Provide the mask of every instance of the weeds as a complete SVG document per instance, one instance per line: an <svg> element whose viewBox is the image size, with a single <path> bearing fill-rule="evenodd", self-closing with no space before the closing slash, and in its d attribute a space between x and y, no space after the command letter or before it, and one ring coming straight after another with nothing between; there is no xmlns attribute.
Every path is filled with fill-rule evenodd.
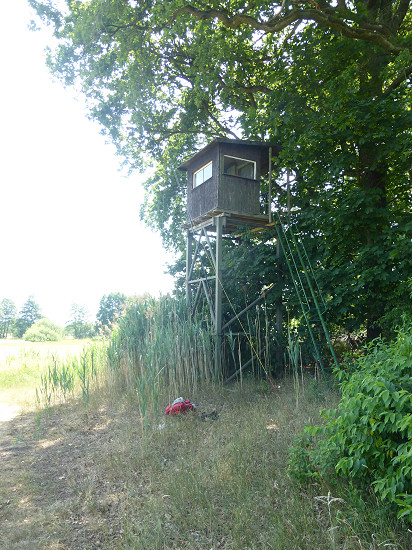
<svg viewBox="0 0 412 550"><path fill-rule="evenodd" d="M112 429L113 439L101 466L109 487L123 487L122 494L121 522L117 529L121 534L116 542L107 538L106 547L115 549L130 548L231 549L236 548L286 550L297 548L304 550L359 549L357 542L344 520L348 517L355 534L359 528L363 550L377 549L382 541L400 550L407 550L407 538L399 530L395 536L391 515L386 524L375 527L372 511L376 514L380 504L361 501L356 513L348 503L346 487L334 487L332 496L318 480L304 489L291 481L287 474L288 450L296 431L274 395L261 392L261 383L245 379L232 387L230 392L216 385L198 389L191 397L199 404L200 411L215 408L219 411L218 420L201 422L198 414L188 414L184 417L165 420L165 427L159 430L153 417L147 413L147 437L139 437L134 417L119 431ZM315 419L321 402L308 403L302 395L299 410L295 406L295 391L293 382L279 382L282 400L292 413L295 426L299 430L311 417ZM160 402L167 403L167 393L158 395ZM123 409L123 420L134 407Z"/></svg>
<svg viewBox="0 0 412 550"><path fill-rule="evenodd" d="M299 400L300 392L303 391L304 386L303 383L303 370L301 352L299 337L297 334L293 335L288 328L288 345L287 349L288 359L285 364L289 364L289 368L291 372L294 384L295 392L296 403L296 407L300 406L299 405Z"/></svg>
<svg viewBox="0 0 412 550"><path fill-rule="evenodd" d="M71 340L57 343L35 343L5 340L0 342L0 401L25 408L30 407L36 400L36 387L39 390L43 383L42 378L52 378L56 379L57 371L67 358L77 357L88 342L80 342ZM69 382L65 391L67 399L72 393ZM44 398L47 402L47 391ZM66 375L67 382L70 379Z"/></svg>
<svg viewBox="0 0 412 550"><path fill-rule="evenodd" d="M167 391L170 396L176 396L187 391L195 391L199 384L214 381L212 350L212 339L209 327L195 321L190 322L185 304L169 297L164 297L158 300L148 297L137 299L121 319L108 347L108 358L114 385L121 386L130 393L137 395L139 408L144 419L149 413L159 415L158 402L159 392Z"/></svg>
<svg viewBox="0 0 412 550"><path fill-rule="evenodd" d="M80 390L83 402L87 405L89 400L91 385L97 380L98 373L106 368L106 347L104 342L94 342L87 345L79 356L66 356L63 360L54 355L48 356L46 359L47 368L40 378L40 383L36 389L36 401L39 406L47 409L54 403L66 401L70 397L74 397L78 389Z"/></svg>
<svg viewBox="0 0 412 550"><path fill-rule="evenodd" d="M76 509L76 525L95 525L101 531L91 537L102 547L113 550L126 548L245 549L358 550L360 544L364 550L375 550L383 546L407 550L409 536L396 521L395 514L382 512L382 504L363 487L348 486L332 475L327 486L317 470L308 468L315 461L322 472L335 473L331 464L319 463L324 453L313 454L314 438L295 439L304 426L317 423L319 408L336 406L339 397L329 387L305 378L302 371L299 340L289 338L290 363L293 377L275 382L280 399L273 395L262 380L257 382L242 374L239 383L223 388L213 372L212 343L209 326L189 321L183 304L169 298L158 300L143 298L136 301L120 321L108 346L93 344L76 357L63 360L51 355L38 390L39 400L48 408L76 394L88 405L84 418L99 417L95 430L89 420L80 421L80 414L73 406L73 415L78 414L78 437L69 439L73 425L65 434L70 449L77 449L87 432L87 440L75 465L89 476L71 474L70 483L78 492L70 501L70 510ZM186 393L199 407L198 413L175 418L165 418L159 430L159 416L171 399ZM201 422L201 413L218 410L218 419ZM230 349L234 363L238 346L233 334ZM303 486L290 476L292 470L302 474ZM64 514L47 519L56 527ZM39 422L37 426L38 439L45 437ZM257 348L263 352L267 344L257 340ZM58 452L58 445L48 445L49 453ZM90 445L91 433L98 442L93 450Z"/></svg>

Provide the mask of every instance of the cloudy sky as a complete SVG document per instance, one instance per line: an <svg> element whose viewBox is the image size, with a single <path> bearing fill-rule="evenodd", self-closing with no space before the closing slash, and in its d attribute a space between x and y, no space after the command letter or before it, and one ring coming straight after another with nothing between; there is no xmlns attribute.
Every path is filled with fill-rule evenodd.
<svg viewBox="0 0 412 550"><path fill-rule="evenodd" d="M102 295L112 292L122 292L128 295L166 293L174 287L171 277L165 274L165 264L171 259L161 247L160 238L139 222L139 207L143 197L140 174L127 177L119 171L120 160L115 156L113 146L106 143L96 124L88 121L80 98L75 98L74 93L53 80L45 65L43 52L47 37L44 32L29 32L30 11L24 0L2 1L0 9L3 24L0 39L2 82L0 89L1 121L0 177L0 299L11 298L19 309L29 296L33 295L43 314L55 322L63 324L68 321L72 303L87 307L93 321Z"/></svg>

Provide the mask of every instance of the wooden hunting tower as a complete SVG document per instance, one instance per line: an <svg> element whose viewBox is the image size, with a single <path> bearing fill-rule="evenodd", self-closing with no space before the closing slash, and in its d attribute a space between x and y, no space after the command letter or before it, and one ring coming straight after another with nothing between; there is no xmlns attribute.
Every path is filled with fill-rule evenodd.
<svg viewBox="0 0 412 550"><path fill-rule="evenodd" d="M187 172L187 248L186 271L187 298L194 314L203 291L208 303L216 338L215 357L215 374L219 373L222 367L222 358L221 354L224 330L239 317L236 313L233 319L222 326L222 235L239 231L239 227L264 228L272 223L271 205L271 174L272 158L278 155L281 148L277 145L270 143L218 138L213 141L181 165L179 169ZM208 248L212 264L212 275L203 275L194 279L194 266L200 255L200 245L203 238ZM267 176L267 192L264 199L261 190L261 180L262 176ZM258 302L259 298L241 312L244 313ZM278 327L281 327L281 314L279 309ZM194 248L193 243L196 236L199 240ZM210 239L209 232L214 233L214 238Z"/></svg>
<svg viewBox="0 0 412 550"><path fill-rule="evenodd" d="M261 192L260 180L261 176L267 175L270 170L270 163L271 157L279 153L280 147L275 144L219 138L209 144L191 158L181 165L179 169L187 171L187 211L189 224L201 222L223 213L231 215L234 223L244 221L236 225L255 225L263 222L269 218L262 215Z"/></svg>

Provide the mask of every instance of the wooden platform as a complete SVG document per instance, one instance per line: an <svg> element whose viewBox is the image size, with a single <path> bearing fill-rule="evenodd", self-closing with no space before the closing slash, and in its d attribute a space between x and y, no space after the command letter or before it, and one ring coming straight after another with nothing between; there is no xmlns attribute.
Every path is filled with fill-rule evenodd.
<svg viewBox="0 0 412 550"><path fill-rule="evenodd" d="M223 233L225 234L237 232L242 228L247 227L252 229L264 229L267 227L273 226L273 223L269 221L268 215L247 215L236 212L213 210L191 221L191 223L188 222L184 225L185 229L189 229L196 231L206 227L209 231L214 231L215 224L213 219L217 217L225 217L225 222L223 226Z"/></svg>

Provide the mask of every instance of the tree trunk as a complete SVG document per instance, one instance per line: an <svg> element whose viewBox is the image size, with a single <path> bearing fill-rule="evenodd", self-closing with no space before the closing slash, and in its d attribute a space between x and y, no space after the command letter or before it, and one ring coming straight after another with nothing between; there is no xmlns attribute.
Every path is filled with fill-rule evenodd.
<svg viewBox="0 0 412 550"><path fill-rule="evenodd" d="M379 158L379 144L374 141L370 141L359 145L359 186L365 193L365 204L368 209L372 206L372 211L364 212L365 220L365 227L364 242L366 246L378 245L382 242L381 238L387 223L385 213L387 202L386 184L388 172L388 167L385 161ZM384 294L381 281L372 275L365 291L367 298L367 340L369 341L382 335L381 319L385 312L385 305ZM383 67L386 63L386 58L370 57L359 88L366 99L378 101L382 98L382 89L383 85L381 76ZM378 256L374 255L369 258L369 265L364 266L372 270L378 266Z"/></svg>

